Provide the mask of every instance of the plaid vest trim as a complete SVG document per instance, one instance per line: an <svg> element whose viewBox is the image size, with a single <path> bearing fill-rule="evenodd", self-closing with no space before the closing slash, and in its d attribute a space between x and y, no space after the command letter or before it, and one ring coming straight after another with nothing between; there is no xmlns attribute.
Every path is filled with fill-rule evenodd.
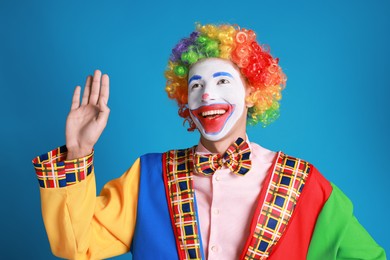
<svg viewBox="0 0 390 260"><path fill-rule="evenodd" d="M241 256L242 259L264 259L268 258L273 249L285 231L290 219L293 214L296 205L310 171L310 164L302 160L288 156L281 152L279 152L270 177L268 182L263 185L268 185L265 196L260 196L261 201L258 201L258 206L251 227L251 235L248 239L243 253Z"/></svg>
<svg viewBox="0 0 390 260"><path fill-rule="evenodd" d="M251 223L251 232L240 258L245 260L264 259L268 258L272 250L282 236L294 211L295 206L301 193L310 171L310 164L302 160L288 156L279 151L272 169L263 186L268 188L260 194L257 208ZM180 150L173 150L166 152L163 156L164 167L163 174L167 200L175 236L179 259L202 259L201 243L199 232L199 224L197 220L194 188L192 175L194 170L193 161L194 148Z"/></svg>
<svg viewBox="0 0 390 260"><path fill-rule="evenodd" d="M165 162L164 177L164 181L166 193L170 214L175 236L178 253L180 259L202 259L201 252L201 244L199 232L199 225L196 216L196 209L193 182L193 148L182 150L172 150L165 153L162 161Z"/></svg>

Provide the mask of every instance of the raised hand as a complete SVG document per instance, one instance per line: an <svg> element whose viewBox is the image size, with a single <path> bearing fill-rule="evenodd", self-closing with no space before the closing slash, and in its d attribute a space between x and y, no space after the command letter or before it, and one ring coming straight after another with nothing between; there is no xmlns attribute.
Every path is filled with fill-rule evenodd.
<svg viewBox="0 0 390 260"><path fill-rule="evenodd" d="M80 105L80 99L81 87L77 86L74 91L71 108L66 121L66 144L68 151L67 160L82 157L88 155L99 138L107 123L110 110L107 105L109 94L109 77L105 73L102 77L101 70L95 70L93 77L88 75L81 103Z"/></svg>

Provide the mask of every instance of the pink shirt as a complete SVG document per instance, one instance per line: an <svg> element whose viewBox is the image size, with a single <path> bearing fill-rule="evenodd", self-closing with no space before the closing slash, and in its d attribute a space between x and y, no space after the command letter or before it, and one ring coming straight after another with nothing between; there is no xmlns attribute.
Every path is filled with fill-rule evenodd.
<svg viewBox="0 0 390 260"><path fill-rule="evenodd" d="M217 171L211 176L207 176L195 173L193 179L196 198L204 253L206 258L210 260L215 259L238 259L249 235L250 224L257 204L257 200L263 184L266 175L274 160L276 153L266 149L254 143L250 143L252 166L251 170L244 176L238 176L233 173L226 167ZM201 153L211 153L199 142L196 152Z"/></svg>

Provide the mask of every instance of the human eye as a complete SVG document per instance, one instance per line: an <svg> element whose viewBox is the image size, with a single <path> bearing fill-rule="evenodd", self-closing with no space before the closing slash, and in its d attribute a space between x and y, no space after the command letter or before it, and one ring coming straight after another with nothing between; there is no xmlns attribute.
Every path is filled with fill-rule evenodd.
<svg viewBox="0 0 390 260"><path fill-rule="evenodd" d="M217 85L228 84L231 82L227 79L220 79L219 81L218 79Z"/></svg>
<svg viewBox="0 0 390 260"><path fill-rule="evenodd" d="M195 83L191 85L190 88L193 89L201 88L203 86L199 83Z"/></svg>

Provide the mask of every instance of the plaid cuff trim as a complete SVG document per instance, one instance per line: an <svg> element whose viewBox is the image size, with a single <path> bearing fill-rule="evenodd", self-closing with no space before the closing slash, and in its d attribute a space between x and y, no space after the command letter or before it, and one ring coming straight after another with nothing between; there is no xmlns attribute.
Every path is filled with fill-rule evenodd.
<svg viewBox="0 0 390 260"><path fill-rule="evenodd" d="M45 188L59 188L69 186L77 183L83 180L92 172L93 166L93 159L94 151L90 154L84 157L79 158L71 160L65 160L67 155L67 149L65 145L52 150L49 152L37 157L32 160L36 173L40 187Z"/></svg>

